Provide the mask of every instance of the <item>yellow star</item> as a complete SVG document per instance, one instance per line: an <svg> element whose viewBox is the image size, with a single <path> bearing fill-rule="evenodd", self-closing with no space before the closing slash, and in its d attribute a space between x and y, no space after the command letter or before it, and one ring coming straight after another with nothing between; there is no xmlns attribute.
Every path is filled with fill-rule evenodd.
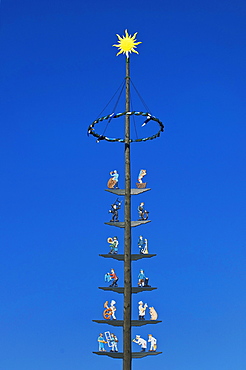
<svg viewBox="0 0 246 370"><path fill-rule="evenodd" d="M143 42L136 42L136 39L137 31L133 36L129 35L127 30L125 30L125 36L122 37L117 34L118 40L118 44L116 44L112 45L116 47L120 50L117 54L117 56L122 53L127 55L126 56L128 59L129 57L129 53L133 52L137 54L139 53L135 50L135 49L137 45L138 45Z"/></svg>

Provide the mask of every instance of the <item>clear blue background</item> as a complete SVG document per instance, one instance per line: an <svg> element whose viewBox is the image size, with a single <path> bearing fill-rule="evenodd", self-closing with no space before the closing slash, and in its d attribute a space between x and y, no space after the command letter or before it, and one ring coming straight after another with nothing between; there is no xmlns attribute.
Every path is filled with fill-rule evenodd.
<svg viewBox="0 0 246 370"><path fill-rule="evenodd" d="M136 286L139 268L144 268L152 286L158 286L157 291L138 294L133 297L133 319L137 318L137 303L139 299L155 307L163 323L149 327L134 328L132 333L146 337L150 331L158 340L159 356L133 361L133 369L198 370L246 370L246 339L245 256L246 252L245 219L246 200L245 193L246 118L245 99L246 32L245 27L246 6L244 1L213 0L203 1L106 1L10 0L1 2L0 73L1 78L0 137L1 162L0 277L1 302L0 307L0 370L64 370L122 368L122 361L91 354L98 348L97 336L109 326L93 323L91 319L101 319L104 300L117 300L117 317L122 319L122 296L115 293L109 294L97 288L105 284L102 276L113 266L123 285L122 263L99 258L98 253L108 253L107 237L117 235L123 251L123 231L104 225L109 219L108 208L115 198L104 190L111 170L118 169L120 173L120 186L124 187L123 144L98 143L86 134L88 125L94 120L124 79L125 60L112 45L117 42L116 32L122 35L127 27L130 34L138 32L137 39L143 42L131 59L131 75L134 83L154 115L160 118L166 126L161 138L151 142L132 145L132 179L133 187L140 168L146 168L148 185L152 192L133 198L132 217L136 219L138 202L145 201L152 223L133 230L133 251L138 252L137 241L140 232L149 239L149 251L159 255L147 261L133 263L133 281ZM118 327L115 331L122 351L122 332ZM133 109L144 109L137 99ZM133 350L140 351L139 347L133 343Z"/></svg>

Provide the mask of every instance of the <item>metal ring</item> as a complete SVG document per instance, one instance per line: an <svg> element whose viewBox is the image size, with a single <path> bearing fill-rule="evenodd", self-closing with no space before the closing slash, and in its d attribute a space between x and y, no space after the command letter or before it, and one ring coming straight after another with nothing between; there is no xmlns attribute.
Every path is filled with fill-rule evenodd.
<svg viewBox="0 0 246 370"><path fill-rule="evenodd" d="M126 111L127 112L120 113L114 114L116 113L110 113L112 114L97 119L89 126L88 130L88 134L92 135L97 138L97 142L104 140L111 142L120 142L124 143L125 141L124 139L118 138L110 138L106 136L98 134L95 131L94 126L98 123L104 120L110 120L114 118L118 118L125 115L131 115L142 116L147 117L144 123L147 124L150 120L154 121L158 123L160 127L158 132L152 136L145 138L138 139L134 140L130 139L130 142L141 142L149 140L152 140L160 136L161 132L165 131L164 130L164 126L162 122L157 118L149 113L133 111L130 112Z"/></svg>

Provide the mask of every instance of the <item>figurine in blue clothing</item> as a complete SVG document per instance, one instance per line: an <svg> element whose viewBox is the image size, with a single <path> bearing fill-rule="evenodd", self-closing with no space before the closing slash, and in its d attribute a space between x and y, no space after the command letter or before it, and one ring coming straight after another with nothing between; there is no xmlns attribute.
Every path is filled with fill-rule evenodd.
<svg viewBox="0 0 246 370"><path fill-rule="evenodd" d="M118 189L118 185L119 175L117 171L118 170L114 170L110 172L110 174L111 178L109 179L107 184L108 188L114 188Z"/></svg>
<svg viewBox="0 0 246 370"><path fill-rule="evenodd" d="M150 287L149 283L148 285L149 278L145 276L144 270L142 269L141 269L138 276L138 287Z"/></svg>
<svg viewBox="0 0 246 370"><path fill-rule="evenodd" d="M107 240L107 241L110 245L109 244L110 250L109 254L117 254L118 252L118 247L119 241L118 243L118 239L115 235L115 237L111 238L113 237L109 237Z"/></svg>
<svg viewBox="0 0 246 370"><path fill-rule="evenodd" d="M106 341L105 341L102 333L100 333L98 338L99 350L100 351L106 351L104 347L104 344L108 342Z"/></svg>
<svg viewBox="0 0 246 370"><path fill-rule="evenodd" d="M140 254L148 254L148 241L145 237L145 240L142 235L139 236L138 245Z"/></svg>

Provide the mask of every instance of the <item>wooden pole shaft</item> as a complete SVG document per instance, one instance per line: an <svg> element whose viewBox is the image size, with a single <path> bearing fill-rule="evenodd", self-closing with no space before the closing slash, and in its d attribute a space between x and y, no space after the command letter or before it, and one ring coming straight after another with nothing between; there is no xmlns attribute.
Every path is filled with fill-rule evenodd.
<svg viewBox="0 0 246 370"><path fill-rule="evenodd" d="M132 284L131 277L131 183L130 160L130 116L126 114L125 119L125 195L124 218L125 225L124 244L124 314L123 337L123 346L124 350L123 361L123 370L131 370L132 357L131 348L131 288ZM130 111L130 59L126 57L126 111Z"/></svg>

